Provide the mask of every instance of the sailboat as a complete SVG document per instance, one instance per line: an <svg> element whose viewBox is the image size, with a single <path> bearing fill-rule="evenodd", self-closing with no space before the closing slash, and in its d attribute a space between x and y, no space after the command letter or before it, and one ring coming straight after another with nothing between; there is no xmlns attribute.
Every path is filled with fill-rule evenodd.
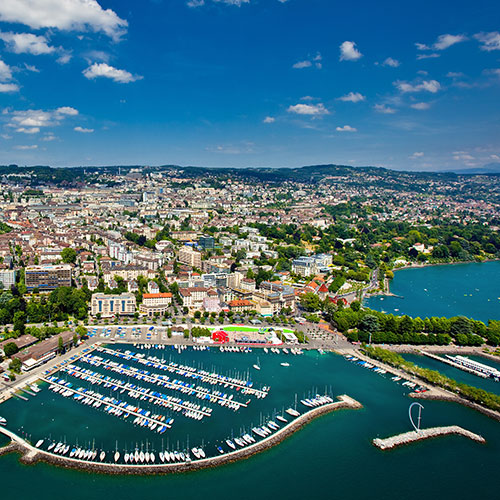
<svg viewBox="0 0 500 500"><path fill-rule="evenodd" d="M253 365L253 368L257 369L255 370L259 370L261 369L259 357L257 359L257 363Z"/></svg>

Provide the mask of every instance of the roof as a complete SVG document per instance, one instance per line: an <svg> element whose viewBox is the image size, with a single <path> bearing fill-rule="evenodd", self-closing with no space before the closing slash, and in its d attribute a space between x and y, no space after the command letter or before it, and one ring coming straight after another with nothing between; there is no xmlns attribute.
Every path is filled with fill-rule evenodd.
<svg viewBox="0 0 500 500"><path fill-rule="evenodd" d="M146 293L148 294L143 294L143 299L162 298L172 298L172 293Z"/></svg>
<svg viewBox="0 0 500 500"><path fill-rule="evenodd" d="M233 300L229 302L229 306L231 307L246 306L250 306L253 304L249 300L243 299L239 300Z"/></svg>

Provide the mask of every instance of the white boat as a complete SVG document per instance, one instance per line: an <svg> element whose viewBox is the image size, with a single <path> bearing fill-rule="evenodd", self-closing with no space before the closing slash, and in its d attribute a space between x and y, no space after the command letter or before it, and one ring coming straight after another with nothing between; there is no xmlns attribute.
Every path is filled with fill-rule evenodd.
<svg viewBox="0 0 500 500"><path fill-rule="evenodd" d="M4 425L5 426L7 422L7 420L3 417L0 416L0 425Z"/></svg>
<svg viewBox="0 0 500 500"><path fill-rule="evenodd" d="M116 451L114 455L114 461L117 462L118 462L118 461L120 457L120 452Z"/></svg>
<svg viewBox="0 0 500 500"><path fill-rule="evenodd" d="M290 366L290 364L286 362L282 362L284 363L280 363L281 366L288 367Z"/></svg>
<svg viewBox="0 0 500 500"><path fill-rule="evenodd" d="M39 439L35 445L35 447L39 448L42 445L44 441L45 440L41 439L40 440Z"/></svg>
<svg viewBox="0 0 500 500"><path fill-rule="evenodd" d="M99 456L100 461L103 461L105 459L106 453L103 451L102 450Z"/></svg>

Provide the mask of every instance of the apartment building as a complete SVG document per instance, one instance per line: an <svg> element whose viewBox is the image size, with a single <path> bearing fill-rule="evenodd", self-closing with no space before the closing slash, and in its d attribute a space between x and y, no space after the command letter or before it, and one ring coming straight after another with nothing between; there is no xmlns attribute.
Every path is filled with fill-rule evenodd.
<svg viewBox="0 0 500 500"><path fill-rule="evenodd" d="M202 265L201 252L194 250L188 246L183 246L178 253L178 259L181 263L200 269Z"/></svg>
<svg viewBox="0 0 500 500"><path fill-rule="evenodd" d="M148 293L143 295L143 302L140 304L139 309L140 313L149 316L154 316L156 313L161 315L165 313L172 302L172 293Z"/></svg>
<svg viewBox="0 0 500 500"><path fill-rule="evenodd" d="M72 271L71 265L67 264L60 264L58 265L46 265L28 266L25 270L25 284L28 291L35 289L42 291L49 290L53 290L59 287L71 287Z"/></svg>
<svg viewBox="0 0 500 500"><path fill-rule="evenodd" d="M91 312L92 316L97 316L98 313L103 318L116 316L133 315L136 310L136 298L134 294L129 293L125 293L114 295L110 295L99 293L92 295L91 302Z"/></svg>

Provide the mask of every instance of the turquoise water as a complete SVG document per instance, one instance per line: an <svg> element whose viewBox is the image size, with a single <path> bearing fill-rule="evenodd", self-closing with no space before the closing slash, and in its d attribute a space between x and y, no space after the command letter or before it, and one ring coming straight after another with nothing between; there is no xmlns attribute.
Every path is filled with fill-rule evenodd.
<svg viewBox="0 0 500 500"><path fill-rule="evenodd" d="M490 378L486 379L479 377L434 359L432 359L422 355L403 354L404 358L424 368L427 368L438 371L447 376L459 382L474 386L496 394L500 395L500 383ZM491 366L495 366L495 363L478 356L466 356L470 358Z"/></svg>
<svg viewBox="0 0 500 500"><path fill-rule="evenodd" d="M437 266L399 270L390 284L390 292L400 297L384 296L369 297L364 303L369 307L377 310L400 315L408 315L414 317L420 317L441 316L450 317L462 315L486 322L490 319L500 319L500 260L491 262Z"/></svg>
<svg viewBox="0 0 500 500"><path fill-rule="evenodd" d="M411 402L404 387L383 376L353 364L336 355L312 352L300 357L266 354L259 354L262 370L251 374L255 382L272 385L268 398L251 402L249 408L235 413L218 407L210 419L195 424L190 434L191 441L204 434L206 443L230 436L231 428L235 431L277 406L293 401L294 395L309 391L313 387L331 386L334 394L347 393L365 405L362 410L341 410L319 418L276 447L246 460L218 468L174 476L122 477L95 475L43 465L21 466L14 455L0 458L0 472L2 479L2 497L18 496L22 483L22 497L82 499L105 497L110 500L140 498L212 498L273 499L336 498L347 499L370 498L397 499L438 498L495 497L491 480L500 466L500 435L498 423L474 411L456 404L429 401L424 402L422 426L458 424L483 435L487 440L486 446L458 437L449 437L427 441L384 453L372 446L371 439L410 430L407 411ZM137 429L114 418L44 390L28 402L10 400L0 406L0 414L6 416L12 429L21 427L35 438L49 433L89 440L95 438L113 449L118 435L120 444L148 439L153 443L154 433L136 437ZM189 350L179 355L183 362L203 363L218 369L246 371L257 360L257 353L239 354L212 352L194 352ZM188 438L179 420L171 430L173 440ZM287 369L278 364L286 359L292 365ZM157 437L153 446L160 445ZM468 472L460 475L465 466Z"/></svg>

